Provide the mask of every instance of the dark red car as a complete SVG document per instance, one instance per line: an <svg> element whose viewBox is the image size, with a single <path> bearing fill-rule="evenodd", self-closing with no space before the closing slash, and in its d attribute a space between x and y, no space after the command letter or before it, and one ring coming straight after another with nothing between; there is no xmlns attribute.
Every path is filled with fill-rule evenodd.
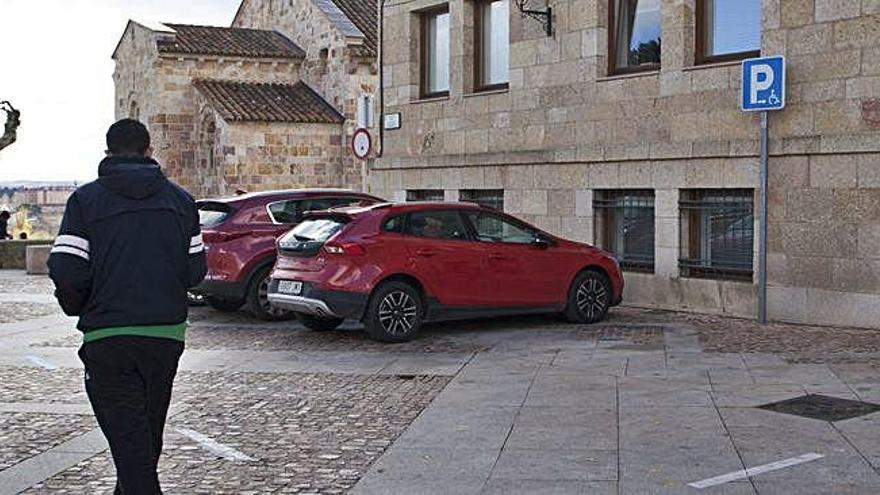
<svg viewBox="0 0 880 495"><path fill-rule="evenodd" d="M513 314L562 312L570 321L587 323L601 320L611 306L621 303L624 278L614 257L592 246L558 238L513 217L485 207L464 203L389 203L357 208L341 208L309 214L298 226L278 240L279 255L270 279L269 300L273 305L298 313L306 326L316 330L333 329L345 319L363 320L368 333L377 340L397 342L411 338L425 321Z"/></svg>
<svg viewBox="0 0 880 495"><path fill-rule="evenodd" d="M324 210L339 205L370 204L381 202L378 198L347 190L302 189L244 194L228 198L198 201L203 238L206 250L209 270L205 281L191 292L203 296L206 303L220 311L234 311L246 304L258 318L268 320L282 319L289 316L289 312L270 305L267 298L268 277L276 257L276 239L301 221L305 212L312 210Z"/></svg>

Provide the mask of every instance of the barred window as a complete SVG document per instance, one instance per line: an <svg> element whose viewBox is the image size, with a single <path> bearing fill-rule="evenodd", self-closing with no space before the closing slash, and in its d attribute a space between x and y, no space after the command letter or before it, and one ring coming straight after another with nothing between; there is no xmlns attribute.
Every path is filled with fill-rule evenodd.
<svg viewBox="0 0 880 495"><path fill-rule="evenodd" d="M682 250L679 265L682 276L704 278L727 279L751 281L753 274L754 240L754 221L753 214L754 192L750 189L728 189L726 190L683 190L679 204L681 213L681 244Z"/></svg>
<svg viewBox="0 0 880 495"><path fill-rule="evenodd" d="M444 190L440 189L415 189L406 191L406 201L410 202L419 201L444 201Z"/></svg>
<svg viewBox="0 0 880 495"><path fill-rule="evenodd" d="M606 190L595 192L594 205L596 222L597 242L599 246L615 255L623 269L631 271L654 272L655 218L654 192L650 190Z"/></svg>
<svg viewBox="0 0 880 495"><path fill-rule="evenodd" d="M459 193L459 200L463 202L469 202L474 203L500 211L504 211L504 191L500 189L472 189L470 190L461 190Z"/></svg>

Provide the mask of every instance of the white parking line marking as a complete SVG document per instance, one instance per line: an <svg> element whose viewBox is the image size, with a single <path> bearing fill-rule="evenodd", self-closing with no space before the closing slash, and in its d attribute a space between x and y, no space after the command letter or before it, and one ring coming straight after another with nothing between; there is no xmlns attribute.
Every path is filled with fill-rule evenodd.
<svg viewBox="0 0 880 495"><path fill-rule="evenodd" d="M38 366L45 369L50 370L57 370L58 368L57 366L38 356L33 355L29 355L25 357L33 363Z"/></svg>
<svg viewBox="0 0 880 495"><path fill-rule="evenodd" d="M194 441L210 452L231 461L255 461L255 459L247 455L228 446L221 444L206 436L196 431L184 428L176 428L177 431Z"/></svg>
<svg viewBox="0 0 880 495"><path fill-rule="evenodd" d="M808 453L799 456L754 467L691 483L688 486L701 489L756 475L785 468L819 459L825 456L817 453Z"/></svg>

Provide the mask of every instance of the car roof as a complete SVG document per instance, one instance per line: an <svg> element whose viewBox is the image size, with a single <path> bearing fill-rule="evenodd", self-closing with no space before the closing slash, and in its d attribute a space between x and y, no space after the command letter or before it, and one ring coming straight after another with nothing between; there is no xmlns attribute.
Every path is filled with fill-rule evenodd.
<svg viewBox="0 0 880 495"><path fill-rule="evenodd" d="M232 196L217 198L205 198L198 201L202 202L225 203L234 203L246 201L253 199L263 199L269 201L287 199L294 199L300 197L304 198L322 195L343 195L370 198L374 198L368 194L350 189L334 188L305 188L301 189L294 189L263 191L248 193Z"/></svg>
<svg viewBox="0 0 880 495"><path fill-rule="evenodd" d="M447 202L429 201L421 202L417 201L415 202L390 202L361 206L345 206L335 207L328 211L336 213L341 213L352 216L357 216L366 213L378 210L388 210L389 213L400 213L416 211L427 211L432 210L455 209L486 210L495 211L474 203L464 202Z"/></svg>

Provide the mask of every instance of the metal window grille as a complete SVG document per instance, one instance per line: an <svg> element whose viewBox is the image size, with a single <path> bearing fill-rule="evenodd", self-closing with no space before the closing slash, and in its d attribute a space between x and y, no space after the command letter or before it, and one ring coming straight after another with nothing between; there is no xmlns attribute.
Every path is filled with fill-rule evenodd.
<svg viewBox="0 0 880 495"><path fill-rule="evenodd" d="M414 190L407 190L406 201L410 202L417 201L444 201L444 190L440 189L418 189Z"/></svg>
<svg viewBox="0 0 880 495"><path fill-rule="evenodd" d="M655 217L654 192L650 190L610 190L608 191L596 191L593 205L596 212L596 230L600 246L615 255L624 270L650 272L654 271Z"/></svg>
<svg viewBox="0 0 880 495"><path fill-rule="evenodd" d="M504 191L500 189L483 190L473 189L471 190L461 190L459 193L459 200L463 202L470 202L478 204L485 207L492 208L499 211L504 211Z"/></svg>
<svg viewBox="0 0 880 495"><path fill-rule="evenodd" d="M682 277L725 279L751 281L753 276L754 240L754 220L753 215L754 191L750 189L731 189L727 190L695 190L683 191L679 204L681 215L681 239L682 253L679 262Z"/></svg>

